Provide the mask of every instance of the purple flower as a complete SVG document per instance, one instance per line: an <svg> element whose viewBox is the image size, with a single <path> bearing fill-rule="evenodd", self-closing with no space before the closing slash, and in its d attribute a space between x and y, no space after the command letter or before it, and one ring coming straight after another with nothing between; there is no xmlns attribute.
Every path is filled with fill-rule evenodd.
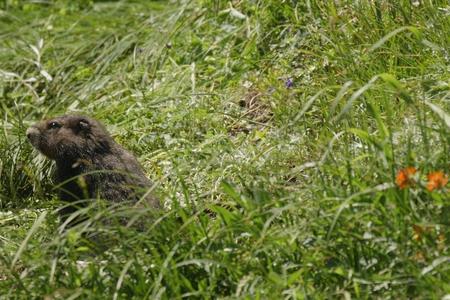
<svg viewBox="0 0 450 300"><path fill-rule="evenodd" d="M292 78L288 78L285 82L286 89L287 88L292 88L294 84L293 80Z"/></svg>

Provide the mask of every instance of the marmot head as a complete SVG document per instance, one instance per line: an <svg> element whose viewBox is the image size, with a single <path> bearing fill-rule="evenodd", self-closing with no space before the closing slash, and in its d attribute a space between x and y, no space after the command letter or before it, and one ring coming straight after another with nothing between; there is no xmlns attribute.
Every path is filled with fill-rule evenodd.
<svg viewBox="0 0 450 300"><path fill-rule="evenodd" d="M88 159L95 155L109 152L114 142L102 124L94 119L85 116L73 115L64 115L39 122L27 129L26 134L29 140L34 147L47 157L53 160L63 162L67 161L69 163L81 158Z"/></svg>

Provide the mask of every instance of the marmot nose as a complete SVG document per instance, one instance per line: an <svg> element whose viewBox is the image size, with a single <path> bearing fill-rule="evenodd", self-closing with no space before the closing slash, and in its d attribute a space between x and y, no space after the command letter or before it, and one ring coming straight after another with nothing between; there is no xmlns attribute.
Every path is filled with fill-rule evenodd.
<svg viewBox="0 0 450 300"><path fill-rule="evenodd" d="M38 129L34 127L29 127L26 131L26 135L28 139L32 139L32 137L40 133Z"/></svg>

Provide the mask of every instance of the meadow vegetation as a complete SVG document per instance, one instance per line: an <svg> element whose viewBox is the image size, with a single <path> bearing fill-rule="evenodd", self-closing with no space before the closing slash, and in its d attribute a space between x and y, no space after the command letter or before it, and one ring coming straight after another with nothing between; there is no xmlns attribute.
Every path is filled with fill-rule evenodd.
<svg viewBox="0 0 450 300"><path fill-rule="evenodd" d="M319 298L450 299L450 203L448 177L450 173L450 6L448 1L329 1L259 0L237 1L204 0L182 1L74 1L64 0L46 1L0 0L0 299L174 299L183 298L314 299ZM144 227L95 222L101 217L128 213L113 209L81 211L92 218L74 230L60 230L56 211L61 205L52 190L52 163L33 151L24 134L27 127L42 118L69 112L87 114L103 121L117 140L138 156L166 209L157 217L145 210L134 212L133 219Z"/></svg>

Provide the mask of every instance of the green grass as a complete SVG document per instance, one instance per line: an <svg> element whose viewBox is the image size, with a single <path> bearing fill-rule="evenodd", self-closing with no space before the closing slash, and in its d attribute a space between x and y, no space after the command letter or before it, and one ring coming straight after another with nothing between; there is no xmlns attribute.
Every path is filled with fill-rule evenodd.
<svg viewBox="0 0 450 300"><path fill-rule="evenodd" d="M0 159L0 299L130 299L182 298L311 299L321 298L442 299L450 298L450 206L449 185L429 192L426 175L437 170L450 174L450 86L450 7L447 1L318 1L122 1L5 1L0 2L0 95L1 111ZM39 119L68 112L85 113L102 120L118 141L136 153L165 204L165 211L158 217L147 211L91 210L82 211L91 217L84 227L62 232L55 211L61 207L52 190L52 164L32 150L24 135L25 129ZM129 213L144 225L142 229L98 222L103 216L111 217ZM396 184L397 172L409 166L416 167L415 183L401 190Z"/></svg>

